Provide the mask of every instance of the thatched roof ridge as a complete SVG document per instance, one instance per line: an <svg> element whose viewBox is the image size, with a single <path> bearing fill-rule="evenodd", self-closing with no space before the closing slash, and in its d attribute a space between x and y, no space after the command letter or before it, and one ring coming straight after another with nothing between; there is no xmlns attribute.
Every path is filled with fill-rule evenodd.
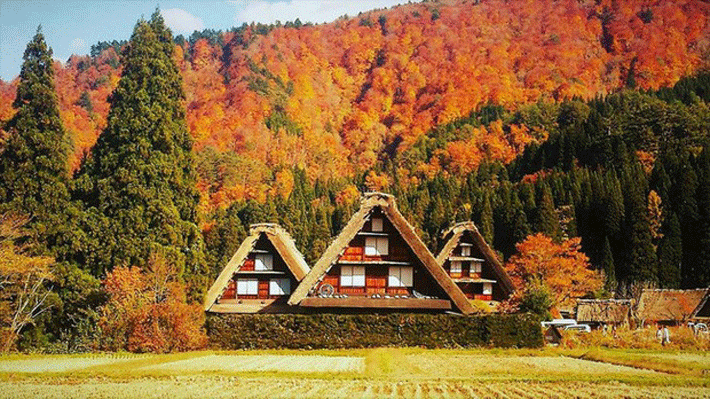
<svg viewBox="0 0 710 399"><path fill-rule="evenodd" d="M604 323L623 323L628 322L632 305L631 300L625 299L609 299L605 300L585 299L579 299L577 302L576 321L581 322Z"/></svg>
<svg viewBox="0 0 710 399"><path fill-rule="evenodd" d="M677 289L644 289L639 300L638 313L640 318L645 321L684 321L690 318L698 306L707 295L710 289L704 288L702 289L676 290Z"/></svg>
<svg viewBox="0 0 710 399"><path fill-rule="evenodd" d="M205 298L204 305L205 311L209 311L212 306L224 291L232 277L239 269L247 258L262 234L264 234L275 248L284 261L286 265L298 281L303 280L310 270L304 259L303 255L298 250L292 237L280 225L273 223L250 224L249 235L244 240L233 256L224 268L209 290Z"/></svg>
<svg viewBox="0 0 710 399"><path fill-rule="evenodd" d="M394 196L387 194L375 192L368 192L363 195L360 208L352 217L340 233L331 243L311 270L291 296L288 303L294 305L300 303L317 284L336 261L356 235L363 227L373 208L380 207L386 216L421 262L459 310L466 315L472 313L474 309L458 286L451 280L444 270L421 240L414 229L398 210Z"/></svg>
<svg viewBox="0 0 710 399"><path fill-rule="evenodd" d="M462 236L467 232L472 236L476 245L493 268L507 294L512 294L515 290L514 284L506 272L498 257L485 240L472 221L466 221L464 222L459 222L442 233L445 243L443 247L436 258L438 264L442 267L453 251L459 243Z"/></svg>

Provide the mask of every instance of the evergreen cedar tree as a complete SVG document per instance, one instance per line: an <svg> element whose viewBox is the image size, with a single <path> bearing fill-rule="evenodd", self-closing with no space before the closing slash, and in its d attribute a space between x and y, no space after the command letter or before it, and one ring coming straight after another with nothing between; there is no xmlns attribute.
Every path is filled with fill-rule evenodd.
<svg viewBox="0 0 710 399"><path fill-rule="evenodd" d="M62 125L55 88L52 50L48 48L40 27L25 51L15 100L12 105L17 111L4 127L8 135L0 160L0 213L11 213L29 216L30 220L28 227L33 233L32 241L36 244L42 244L43 249L54 247L66 226L65 216L68 211L70 197L68 187L69 176L68 159L71 147L70 138Z"/></svg>
<svg viewBox="0 0 710 399"><path fill-rule="evenodd" d="M144 268L151 254L158 252L175 265L178 274L188 282L195 300L207 284L208 273L204 256L204 245L197 224L196 208L199 200L192 154L192 140L187 131L185 120L184 96L181 76L174 62L172 36L157 10L149 21L139 21L122 55L122 76L109 100L111 107L106 126L78 174L75 196L82 201L87 211L88 235L96 241L92 253L85 254L87 266L97 277L119 265L132 265Z"/></svg>

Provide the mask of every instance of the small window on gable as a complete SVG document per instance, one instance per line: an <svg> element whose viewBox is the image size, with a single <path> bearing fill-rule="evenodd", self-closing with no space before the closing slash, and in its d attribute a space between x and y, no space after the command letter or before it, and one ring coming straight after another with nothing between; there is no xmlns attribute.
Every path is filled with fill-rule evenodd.
<svg viewBox="0 0 710 399"><path fill-rule="evenodd" d="M237 279L237 295L258 295L258 279Z"/></svg>
<svg viewBox="0 0 710 399"><path fill-rule="evenodd" d="M269 254L257 254L255 257L255 265L254 270L258 271L262 271L273 270L273 255Z"/></svg>
<svg viewBox="0 0 710 399"><path fill-rule="evenodd" d="M465 257L471 256L471 247L469 246L462 246L461 249L461 255Z"/></svg>
<svg viewBox="0 0 710 399"><path fill-rule="evenodd" d="M269 285L269 295L288 295L291 293L290 286L290 280L286 278L281 278L277 279L271 279Z"/></svg>
<svg viewBox="0 0 710 399"><path fill-rule="evenodd" d="M470 264L470 269L472 273L481 273L482 271L482 263L478 261L472 261Z"/></svg>
<svg viewBox="0 0 710 399"><path fill-rule="evenodd" d="M391 266L389 268L388 287L413 287L413 268L410 266Z"/></svg>
<svg viewBox="0 0 710 399"><path fill-rule="evenodd" d="M366 237L365 248L365 256L381 256L388 255L388 237Z"/></svg>
<svg viewBox="0 0 710 399"><path fill-rule="evenodd" d="M371 223L371 228L372 232L382 232L383 230L383 219L381 218L372 218Z"/></svg>
<svg viewBox="0 0 710 399"><path fill-rule="evenodd" d="M341 266L341 273L340 284L341 286L358 287L365 287L365 266Z"/></svg>

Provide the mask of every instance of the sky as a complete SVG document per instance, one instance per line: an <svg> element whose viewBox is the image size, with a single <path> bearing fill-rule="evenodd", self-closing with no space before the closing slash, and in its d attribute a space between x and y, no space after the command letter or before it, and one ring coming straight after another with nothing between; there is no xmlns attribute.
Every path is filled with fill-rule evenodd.
<svg viewBox="0 0 710 399"><path fill-rule="evenodd" d="M0 79L10 81L19 74L25 47L35 34L39 25L56 59L64 62L73 54L88 54L92 45L100 41L129 40L135 23L142 17L148 20L158 6L174 35L182 34L188 37L193 31L206 29L225 30L251 22L272 23L278 20L282 22L293 21L298 18L303 22L321 23L330 22L343 15L355 16L360 12L378 8L384 8L406 2L406 0L281 0L189 1L130 0L126 1L110 0L46 0L42 1L0 0Z"/></svg>

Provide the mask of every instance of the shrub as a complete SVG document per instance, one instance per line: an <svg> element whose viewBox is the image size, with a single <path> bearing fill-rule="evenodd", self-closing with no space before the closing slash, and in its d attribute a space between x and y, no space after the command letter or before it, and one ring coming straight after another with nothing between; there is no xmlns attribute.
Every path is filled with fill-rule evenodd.
<svg viewBox="0 0 710 399"><path fill-rule="evenodd" d="M304 315L300 314L264 315L213 314L207 317L208 335L213 346L223 349L316 349L323 348L330 349L393 346L421 346L429 348L485 347L539 347L544 344L538 318L532 315L503 315L469 316L418 314L358 315L324 314Z"/></svg>

